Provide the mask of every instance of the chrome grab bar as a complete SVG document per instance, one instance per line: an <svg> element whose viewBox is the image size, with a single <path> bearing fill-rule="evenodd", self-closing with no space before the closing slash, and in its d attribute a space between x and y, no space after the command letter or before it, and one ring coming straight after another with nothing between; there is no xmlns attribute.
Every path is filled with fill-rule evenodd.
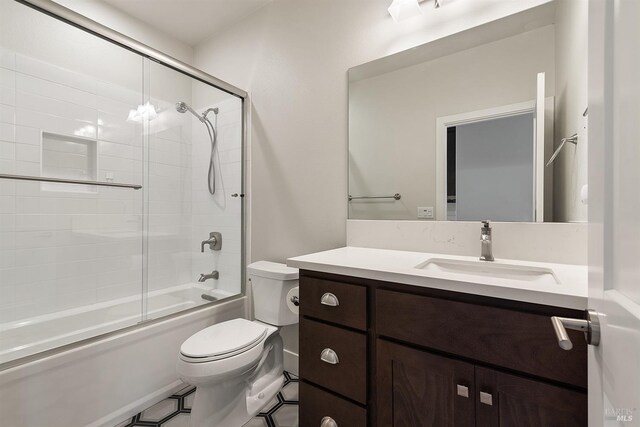
<svg viewBox="0 0 640 427"><path fill-rule="evenodd" d="M7 174L0 174L0 179L22 180L27 181L47 182L58 183L101 186L109 187L130 188L136 190L142 189L142 185L99 181L95 181L79 180L32 176Z"/></svg>
<svg viewBox="0 0 640 427"><path fill-rule="evenodd" d="M387 199L392 198L396 200L400 200L401 199L401 195L400 193L396 193L392 196L356 196L348 195L348 200L351 201L357 199Z"/></svg>

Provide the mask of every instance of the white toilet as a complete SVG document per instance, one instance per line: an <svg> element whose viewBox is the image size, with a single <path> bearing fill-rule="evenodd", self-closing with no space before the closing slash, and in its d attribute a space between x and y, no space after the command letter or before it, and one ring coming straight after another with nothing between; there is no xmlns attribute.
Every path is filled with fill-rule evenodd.
<svg viewBox="0 0 640 427"><path fill-rule="evenodd" d="M288 291L298 286L298 270L279 263L260 261L247 266L248 275L252 282L253 302L256 320L234 319L211 326L194 334L181 345L177 369L179 377L185 382L197 386L191 416L191 427L241 427L262 409L279 391L283 383L283 348L278 327L298 323L298 316L286 305Z"/></svg>

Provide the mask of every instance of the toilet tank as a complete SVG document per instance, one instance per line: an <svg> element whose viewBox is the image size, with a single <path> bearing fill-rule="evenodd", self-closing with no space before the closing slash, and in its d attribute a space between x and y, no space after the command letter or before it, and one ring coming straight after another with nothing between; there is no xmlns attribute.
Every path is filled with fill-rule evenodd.
<svg viewBox="0 0 640 427"><path fill-rule="evenodd" d="M298 286L298 280L299 276L298 269L289 267L284 264L266 261L259 261L248 265L247 270L248 276L252 284L253 302L255 319L276 326L283 326L298 323L298 314L294 313L287 305L287 295L290 290Z"/></svg>

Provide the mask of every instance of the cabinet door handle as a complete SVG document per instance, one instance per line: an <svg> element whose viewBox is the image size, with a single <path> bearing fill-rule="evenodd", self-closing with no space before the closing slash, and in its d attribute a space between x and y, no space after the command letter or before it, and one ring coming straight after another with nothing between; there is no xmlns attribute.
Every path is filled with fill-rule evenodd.
<svg viewBox="0 0 640 427"><path fill-rule="evenodd" d="M492 406L493 404L492 394L484 392L480 392L480 402L483 404L487 405Z"/></svg>
<svg viewBox="0 0 640 427"><path fill-rule="evenodd" d="M338 427L338 425L331 417L327 416L326 416L322 418L321 425L320 427Z"/></svg>
<svg viewBox="0 0 640 427"><path fill-rule="evenodd" d="M321 304L336 307L334 306L339 306L339 302L337 297L334 294L330 293L326 293L322 295L321 300Z"/></svg>
<svg viewBox="0 0 640 427"><path fill-rule="evenodd" d="M468 398L469 396L469 390L467 386L462 386L464 385L457 384L457 395L463 397Z"/></svg>
<svg viewBox="0 0 640 427"><path fill-rule="evenodd" d="M338 356L335 351L329 348L325 348L321 353L321 359L323 362L335 365L339 363L339 359Z"/></svg>

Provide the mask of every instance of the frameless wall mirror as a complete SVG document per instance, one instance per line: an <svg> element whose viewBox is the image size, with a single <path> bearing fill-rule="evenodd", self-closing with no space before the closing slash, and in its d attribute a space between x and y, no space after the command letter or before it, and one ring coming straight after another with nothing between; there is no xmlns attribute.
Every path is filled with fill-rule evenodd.
<svg viewBox="0 0 640 427"><path fill-rule="evenodd" d="M586 138L587 68L587 7L581 0L550 2L484 25L352 68L349 73L349 219L459 220L472 221L487 219L498 221L586 221L587 142ZM547 165L562 140L577 133L577 143L566 145L552 162Z"/></svg>

